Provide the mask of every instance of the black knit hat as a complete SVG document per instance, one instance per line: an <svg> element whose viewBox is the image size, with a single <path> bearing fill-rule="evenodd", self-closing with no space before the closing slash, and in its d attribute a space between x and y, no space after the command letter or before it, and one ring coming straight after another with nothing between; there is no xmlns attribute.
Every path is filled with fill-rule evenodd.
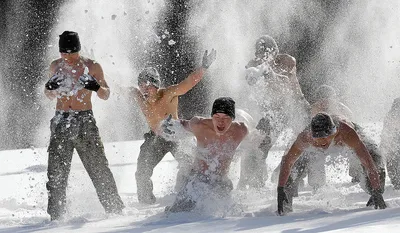
<svg viewBox="0 0 400 233"><path fill-rule="evenodd" d="M148 67L141 71L138 77L138 84L149 82L152 85L158 88L160 88L161 84L160 76L158 72L155 68L151 67Z"/></svg>
<svg viewBox="0 0 400 233"><path fill-rule="evenodd" d="M335 133L336 133L336 126L332 119L328 114L324 113L318 113L313 117L311 121L311 125L312 137L317 138L322 138L327 137Z"/></svg>
<svg viewBox="0 0 400 233"><path fill-rule="evenodd" d="M228 97L221 97L217 99L216 99L213 104L211 116L212 116L217 113L223 113L229 116L233 119L235 119L235 102L232 98Z"/></svg>
<svg viewBox="0 0 400 233"><path fill-rule="evenodd" d="M78 52L81 50L81 46L79 38L78 33L71 31L65 31L60 35L59 36L59 52L62 53L73 53Z"/></svg>

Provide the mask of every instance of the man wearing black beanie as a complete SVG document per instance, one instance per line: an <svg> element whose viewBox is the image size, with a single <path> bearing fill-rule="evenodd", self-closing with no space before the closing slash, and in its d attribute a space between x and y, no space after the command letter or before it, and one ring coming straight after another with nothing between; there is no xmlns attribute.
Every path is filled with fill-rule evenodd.
<svg viewBox="0 0 400 233"><path fill-rule="evenodd" d="M277 191L278 215L284 215L292 210L293 197L298 197L298 188L299 182L305 175L310 164L316 160L325 159L323 152L329 151L329 155L336 153L341 153L345 147L354 152L363 168L362 171L362 179L360 183L361 188L371 196L366 205L367 206L374 206L375 209L386 209L386 204L382 196L385 186L385 169L383 159L376 145L370 141L357 126L351 125L346 121L335 115L330 115L321 111L315 115L311 120L310 125L299 134L294 142L282 158L279 178ZM314 158L307 158L307 152L318 152Z"/></svg>
<svg viewBox="0 0 400 233"><path fill-rule="evenodd" d="M58 37L60 37L59 42L59 52L62 53L75 53L80 51L81 47L81 46L79 38L78 33L70 31L65 31Z"/></svg>
<svg viewBox="0 0 400 233"><path fill-rule="evenodd" d="M95 92L100 99L107 100L110 94L110 90L105 80L101 65L91 59L80 56L79 52L81 48L78 32L66 31L59 36L59 50L62 58L54 60L50 66L50 78L45 85L45 94L50 100L57 99L55 116L51 119L51 135L48 150L49 155L47 172L48 180L46 187L48 191L48 206L47 211L52 220L61 220L66 212L66 190L73 152L75 148L81 160L93 183L100 201L107 213L121 214L124 205L118 193L116 184L105 155L103 146L92 110L91 94Z"/></svg>
<svg viewBox="0 0 400 233"><path fill-rule="evenodd" d="M212 107L211 118L195 117L189 120L175 120L169 117L162 122L163 136L168 139L180 137L179 133L181 132L180 128L192 133L197 138L197 145L195 157L190 175L187 181L178 194L174 203L171 207L167 207L165 211L174 212L192 211L195 208L198 201L202 199L206 195L211 195L215 194L219 197L228 197L233 187L231 180L227 177L232 160L237 148L249 132L245 123L233 121L235 117L235 101L229 97L222 97L215 100Z"/></svg>

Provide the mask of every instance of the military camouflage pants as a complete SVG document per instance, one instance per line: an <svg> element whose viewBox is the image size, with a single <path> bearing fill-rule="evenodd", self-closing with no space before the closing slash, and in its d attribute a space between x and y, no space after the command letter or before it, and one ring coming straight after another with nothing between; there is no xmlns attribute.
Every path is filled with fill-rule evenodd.
<svg viewBox="0 0 400 233"><path fill-rule="evenodd" d="M48 192L48 207L47 211L53 220L58 219L66 212L66 192L71 165L73 151L75 148L79 156L95 187L99 199L106 212L111 213L120 213L124 207L124 205L118 193L114 178L109 168L107 159L104 152L104 149L92 111L65 112L57 111L55 116L51 119L51 136L48 151L49 155L48 160L48 172L47 170L48 181L46 185Z"/></svg>
<svg viewBox="0 0 400 233"><path fill-rule="evenodd" d="M137 162L137 170L135 174L137 185L138 200L142 203L153 204L156 200L156 199L153 193L153 183L151 179L154 169L169 151L175 158L179 164L175 190L179 191L184 183L185 183L190 170L191 161L190 157L178 149L178 145L176 142L168 141L162 137L158 136L152 131L144 134L145 141L140 148L140 153Z"/></svg>

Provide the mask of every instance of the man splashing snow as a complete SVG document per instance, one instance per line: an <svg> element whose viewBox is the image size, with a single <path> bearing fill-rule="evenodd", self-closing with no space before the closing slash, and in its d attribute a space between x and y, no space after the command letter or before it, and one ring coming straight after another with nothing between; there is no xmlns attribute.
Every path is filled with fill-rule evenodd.
<svg viewBox="0 0 400 233"><path fill-rule="evenodd" d="M170 117L163 121L162 125L165 137L175 137L177 130L181 127L194 134L197 140L196 156L192 168L190 176L186 184L179 192L175 201L171 207L167 207L165 211L174 212L192 211L201 199L210 195L215 195L221 198L228 196L233 188L232 182L227 176L231 162L238 146L248 133L248 127L242 122L234 122L235 114L235 103L230 97L223 97L215 100L212 109L211 118L194 117L190 120L172 120Z"/></svg>

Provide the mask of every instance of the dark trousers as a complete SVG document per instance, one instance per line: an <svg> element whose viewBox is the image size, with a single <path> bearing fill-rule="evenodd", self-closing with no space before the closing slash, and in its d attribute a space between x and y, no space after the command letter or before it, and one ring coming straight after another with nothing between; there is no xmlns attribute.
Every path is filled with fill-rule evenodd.
<svg viewBox="0 0 400 233"><path fill-rule="evenodd" d="M48 160L48 172L47 170L48 181L46 185L48 192L48 207L47 211L53 220L61 217L66 212L66 192L71 165L73 150L76 149L81 160L92 181L100 201L102 205L107 213L120 213L124 205L118 193L115 181L112 173L109 168L107 159L104 152L104 149L92 111L88 111L70 112L57 112L51 121L51 136L48 151L49 155Z"/></svg>
<svg viewBox="0 0 400 233"><path fill-rule="evenodd" d="M152 204L155 202L155 197L153 193L153 183L151 179L154 169L157 165L169 151L177 159L179 163L187 163L182 160L186 160L188 157L178 150L178 146L176 142L168 141L161 136L157 136L154 132L150 131L144 135L145 140L140 149L140 153L137 162L137 170L135 174L137 185L138 200L143 203ZM177 180L177 188L184 183L187 175L188 174L184 174L184 169L180 168L178 173ZM188 165L191 162L187 162Z"/></svg>

